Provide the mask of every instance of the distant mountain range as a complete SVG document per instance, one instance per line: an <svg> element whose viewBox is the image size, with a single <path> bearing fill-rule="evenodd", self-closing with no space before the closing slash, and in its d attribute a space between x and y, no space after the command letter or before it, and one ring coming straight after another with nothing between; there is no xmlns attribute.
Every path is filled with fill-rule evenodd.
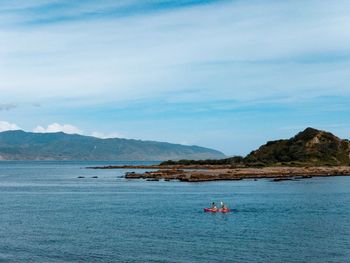
<svg viewBox="0 0 350 263"><path fill-rule="evenodd" d="M270 141L253 151L245 157L237 156L228 158L212 160L190 160L168 161L161 163L164 165L228 165L239 167L253 167L276 166L331 166L350 165L350 141L341 139L328 132L315 129L309 127L304 130L293 137L289 139Z"/></svg>
<svg viewBox="0 0 350 263"><path fill-rule="evenodd" d="M108 161L119 160L152 161L156 160L181 159L206 159L211 158L216 159L226 157L223 153L215 150L197 146L187 146L162 142L115 138L107 139L101 139L94 137L87 136L66 134L61 132L55 133L34 133L19 130L15 131L6 131L0 133L0 160L104 160Z"/></svg>

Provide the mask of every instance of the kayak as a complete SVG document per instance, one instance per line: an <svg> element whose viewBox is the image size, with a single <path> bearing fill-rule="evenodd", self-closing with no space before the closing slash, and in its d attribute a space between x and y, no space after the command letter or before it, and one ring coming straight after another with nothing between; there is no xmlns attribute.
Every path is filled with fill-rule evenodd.
<svg viewBox="0 0 350 263"><path fill-rule="evenodd" d="M204 208L204 212L209 212L214 213L218 212L225 213L230 212L230 209L226 208L228 209L218 209L208 208Z"/></svg>

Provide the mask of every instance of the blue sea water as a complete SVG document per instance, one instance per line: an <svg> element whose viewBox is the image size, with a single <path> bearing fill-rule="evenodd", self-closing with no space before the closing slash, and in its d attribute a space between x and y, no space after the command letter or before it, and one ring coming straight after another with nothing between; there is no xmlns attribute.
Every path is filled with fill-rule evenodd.
<svg viewBox="0 0 350 263"><path fill-rule="evenodd" d="M350 177L337 177L317 178L295 181L273 182L269 180L196 183L170 182L151 182L140 180L126 180L121 177L127 170L90 170L83 167L99 164L103 165L112 163L74 162L0 162L0 262L218 262L350 262ZM205 214L202 209L212 202L224 200L235 211L227 214Z"/></svg>

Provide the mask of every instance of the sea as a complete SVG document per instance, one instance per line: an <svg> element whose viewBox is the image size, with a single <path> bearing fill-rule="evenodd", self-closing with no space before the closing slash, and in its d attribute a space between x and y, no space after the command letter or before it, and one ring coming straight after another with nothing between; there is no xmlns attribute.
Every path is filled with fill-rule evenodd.
<svg viewBox="0 0 350 263"><path fill-rule="evenodd" d="M272 262L350 262L350 177L327 177L275 182L268 179L195 183L168 181L153 182L142 180L129 180L122 178L127 170L98 170L86 169L87 166L118 164L152 164L135 162L82 162L0 161L0 262L187 262ZM213 201L218 203L225 202L233 211L229 213L204 213L203 208L210 206Z"/></svg>

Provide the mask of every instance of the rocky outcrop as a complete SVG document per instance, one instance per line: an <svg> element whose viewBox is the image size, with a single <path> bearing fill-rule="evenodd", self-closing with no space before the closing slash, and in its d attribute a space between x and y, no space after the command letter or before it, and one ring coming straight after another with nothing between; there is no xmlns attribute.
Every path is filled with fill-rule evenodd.
<svg viewBox="0 0 350 263"><path fill-rule="evenodd" d="M307 128L290 139L284 140L271 141L262 146L258 149L250 153L244 160L246 165L261 164L262 166L277 165L303 166L304 165L319 166L330 165L328 166L350 165L350 144L349 140L343 140L328 132L311 128Z"/></svg>
<svg viewBox="0 0 350 263"><path fill-rule="evenodd" d="M187 160L173 161L169 160L160 164L168 167L169 165L176 166L181 165L192 166L196 165L201 166L207 165L214 166L220 166L225 165L231 167L257 167L280 166L331 166L350 165L350 144L349 140L343 140L328 132L319 130L312 128L308 128L289 139L270 141L253 151L245 157L237 156L223 159L209 160Z"/></svg>
<svg viewBox="0 0 350 263"><path fill-rule="evenodd" d="M162 179L167 180L176 180L188 182L202 182L207 181L230 180L255 179L266 178L277 179L274 181L278 181L294 179L304 179L319 176L346 176L350 175L350 166L339 166L337 167L279 167L257 168L225 169L199 170L166 169L142 173L127 173L125 176L126 179L154 179L158 180Z"/></svg>

